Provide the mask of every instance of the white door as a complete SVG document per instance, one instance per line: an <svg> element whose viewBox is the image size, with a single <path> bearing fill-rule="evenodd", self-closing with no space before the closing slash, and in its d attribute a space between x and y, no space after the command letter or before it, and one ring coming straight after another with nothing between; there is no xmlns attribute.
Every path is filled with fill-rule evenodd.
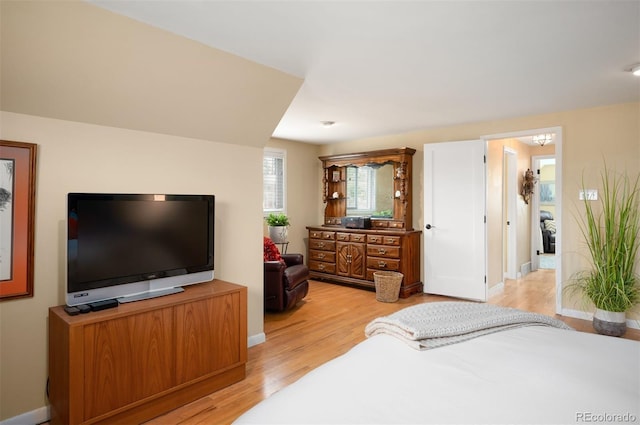
<svg viewBox="0 0 640 425"><path fill-rule="evenodd" d="M487 301L486 279L486 187L485 183L486 175L486 142L482 140L424 144L424 292L481 301Z"/></svg>
<svg viewBox="0 0 640 425"><path fill-rule="evenodd" d="M505 183L503 187L505 202L505 218L506 239L505 243L506 265L506 273L505 277L509 279L517 279L517 274L516 266L517 260L516 256L517 236L517 200L516 196L519 192L517 185L517 154L515 150L504 147L504 157Z"/></svg>

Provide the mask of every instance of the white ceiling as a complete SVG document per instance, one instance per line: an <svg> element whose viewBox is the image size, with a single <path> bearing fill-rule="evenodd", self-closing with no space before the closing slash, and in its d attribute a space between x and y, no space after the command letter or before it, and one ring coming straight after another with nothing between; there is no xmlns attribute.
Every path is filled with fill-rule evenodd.
<svg viewBox="0 0 640 425"><path fill-rule="evenodd" d="M273 137L316 143L329 143L405 132L433 127L553 112L640 100L640 78L634 78L627 70L640 60L640 0L503 1L302 1L88 0L93 4L305 79L302 87L275 130ZM324 127L320 121L336 121L333 127Z"/></svg>

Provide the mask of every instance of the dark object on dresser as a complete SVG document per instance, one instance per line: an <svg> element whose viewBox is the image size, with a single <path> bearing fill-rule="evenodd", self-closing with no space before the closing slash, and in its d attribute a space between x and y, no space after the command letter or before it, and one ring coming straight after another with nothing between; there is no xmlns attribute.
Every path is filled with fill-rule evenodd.
<svg viewBox="0 0 640 425"><path fill-rule="evenodd" d="M358 229L371 229L371 218L367 217L351 217L343 217L341 220L342 226L347 228Z"/></svg>
<svg viewBox="0 0 640 425"><path fill-rule="evenodd" d="M544 210L540 210L540 225L542 233L543 247L544 253L555 253L555 246L556 236L555 221L553 216L551 212Z"/></svg>
<svg viewBox="0 0 640 425"><path fill-rule="evenodd" d="M285 263L278 261L264 261L264 310L280 312L291 309L307 295L309 287L309 269L304 263L303 254L280 254Z"/></svg>

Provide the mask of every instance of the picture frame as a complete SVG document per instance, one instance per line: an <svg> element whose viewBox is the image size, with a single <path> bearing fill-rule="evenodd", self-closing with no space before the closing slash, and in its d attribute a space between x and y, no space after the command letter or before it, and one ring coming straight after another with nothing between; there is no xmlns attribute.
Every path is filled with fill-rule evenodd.
<svg viewBox="0 0 640 425"><path fill-rule="evenodd" d="M341 178L341 174L339 170L336 170L332 172L332 181L335 182L340 182Z"/></svg>
<svg viewBox="0 0 640 425"><path fill-rule="evenodd" d="M555 195L556 197L555 188L555 181L540 181L540 204L545 205L551 205L555 204Z"/></svg>
<svg viewBox="0 0 640 425"><path fill-rule="evenodd" d="M0 140L0 301L17 298L33 296L34 256L34 237L37 145L30 143Z"/></svg>

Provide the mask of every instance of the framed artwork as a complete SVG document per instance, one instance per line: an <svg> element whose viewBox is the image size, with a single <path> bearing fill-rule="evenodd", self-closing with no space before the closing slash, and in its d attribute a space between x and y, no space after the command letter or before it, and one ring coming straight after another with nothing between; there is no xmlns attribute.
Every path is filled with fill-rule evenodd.
<svg viewBox="0 0 640 425"><path fill-rule="evenodd" d="M37 146L36 144L0 140L0 300L33 296L34 225L35 213L35 180Z"/></svg>
<svg viewBox="0 0 640 425"><path fill-rule="evenodd" d="M550 204L555 204L555 181L548 182L542 181L540 183L540 203L549 205Z"/></svg>

